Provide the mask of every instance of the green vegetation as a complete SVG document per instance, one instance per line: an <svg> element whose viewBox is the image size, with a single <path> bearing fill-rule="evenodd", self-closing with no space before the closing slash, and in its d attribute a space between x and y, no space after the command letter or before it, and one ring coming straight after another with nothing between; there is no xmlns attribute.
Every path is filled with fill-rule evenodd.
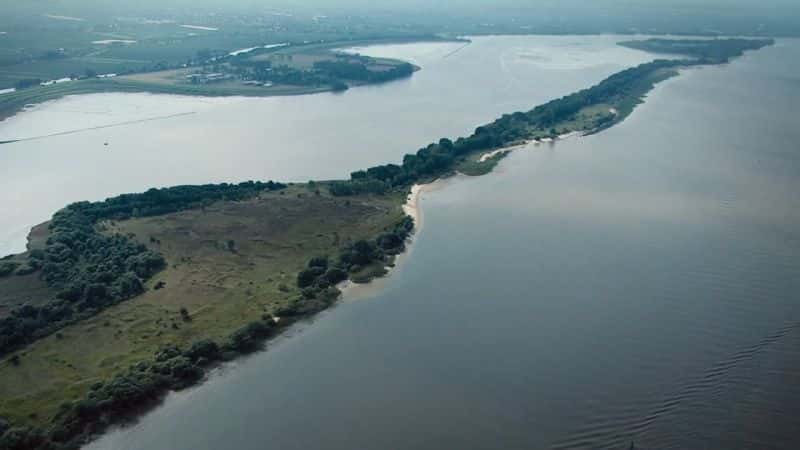
<svg viewBox="0 0 800 450"><path fill-rule="evenodd" d="M105 92L144 92L183 95L216 96L266 96L295 95L331 91L341 91L353 86L385 82L411 76L417 67L402 61L336 53L330 49L308 44L288 47L280 53L271 48L263 52L255 51L237 56L215 57L207 63L196 61L191 67L136 73L108 78L82 77L70 81L44 86L39 86L39 80L25 80L27 87L21 87L15 92L0 95L0 119L13 115L27 105L36 104L70 95ZM337 43L342 46L349 45L349 41ZM302 62L311 60L311 66L306 66Z"/></svg>
<svg viewBox="0 0 800 450"><path fill-rule="evenodd" d="M142 361L156 362L156 352L173 345L187 351L195 341L212 340L222 349L220 358L232 358L241 351L255 349L259 340L294 322L328 307L339 295L334 285L349 276L361 277L361 264L373 265L390 264L391 256L401 251L412 224L402 211L403 193L340 199L329 195L326 182L275 189L264 189L252 196L228 198L209 203L167 202L181 207L169 214L128 216L131 208L118 209L120 205L135 204L144 211L148 202L136 195L137 202L125 201L123 197L87 209L95 213L119 218L99 221L95 228L104 236L120 235L163 256L166 266L144 284L144 292L133 301L117 303L88 318L70 324L16 352L17 364L8 359L0 364L0 415L15 424L59 430L59 436L81 436L82 432L133 413L166 390L185 386L187 379L155 376L150 369L128 371ZM130 383L134 372L143 376L146 372L159 379L155 385L144 379L133 383L149 395L135 398L145 404L127 403L127 411L96 410L82 422L76 422L75 407L92 392L92 386L121 374ZM298 286L298 273L309 267L316 269L325 266L324 278L315 276L310 285ZM255 320L270 328L269 334L252 336L240 330ZM197 365L204 370L217 358ZM0 283L22 279L12 275ZM7 284L0 284L0 292L6 292ZM36 376L35 385L24 381ZM108 399L97 402L105 408Z"/></svg>
<svg viewBox="0 0 800 450"><path fill-rule="evenodd" d="M678 68L701 64L708 59L693 60L658 60L619 72L592 87L522 112L505 115L463 139L443 139L403 158L402 164L387 164L353 172L349 180L288 185L270 182L174 187L115 197L102 202L73 204L55 214L48 227L35 228L29 253L0 260L0 336L6 360L0 363L0 415L12 425L0 437L0 449L69 448L158 400L168 389L180 389L201 380L209 366L259 348L259 343L293 322L329 307L340 296L336 284L347 279L361 283L384 274L396 255L403 250L414 223L400 208L410 186L458 171L473 175L487 174L508 151L507 146L574 131L595 132L622 121L656 83L676 74ZM10 297L32 299L21 302Z"/></svg>
<svg viewBox="0 0 800 450"><path fill-rule="evenodd" d="M63 5L49 2L25 2L8 7L0 19L0 89L15 87L20 80L38 79L44 81L65 78L92 77L98 74L121 74L142 73L191 67L242 49L278 43L308 44L319 43L325 45L336 42L346 46L351 42L355 45L372 42L436 39L435 32L419 27L384 25L378 27L358 19L314 18L306 14L273 14L263 10L232 13L228 4L224 10L215 9L212 14L203 14L198 4L186 9L157 7L149 9L136 5L106 7L96 3L89 8L80 8L79 1Z"/></svg>
<svg viewBox="0 0 800 450"><path fill-rule="evenodd" d="M492 155L485 159L481 160L481 158L476 155L476 156L464 159L463 161L456 165L456 170L460 173L470 176L480 176L490 173L504 157L508 155L510 151L503 151Z"/></svg>
<svg viewBox="0 0 800 450"><path fill-rule="evenodd" d="M656 60L614 74L594 86L538 106L529 111L507 114L491 123L477 128L471 136L454 141L443 139L404 157L401 165L389 164L353 172L350 180L333 183L331 191L334 195L343 196L365 193L381 193L425 179L438 177L459 168L464 169L467 174L482 174L491 169L492 161L478 162L475 155L510 146L523 141L557 137L571 132L594 133L609 127L625 119L657 83L678 74L677 69L704 64L725 62L730 57L742 54L745 50L756 49L773 43L769 40L718 39L705 41L703 46L690 46L692 54L707 55L697 60ZM675 49L684 48L676 45Z"/></svg>
<svg viewBox="0 0 800 450"><path fill-rule="evenodd" d="M337 52L335 48L313 46L295 46L288 45L276 48L259 49L239 55L226 57L203 69L206 73L210 71L222 78L228 78L266 87L277 85L309 86L314 87L327 86L332 89L343 90L350 85L380 83L411 76L416 69L413 65L401 61L383 58L375 58L352 54ZM204 72L189 76L194 80L204 80Z"/></svg>
<svg viewBox="0 0 800 450"><path fill-rule="evenodd" d="M655 38L651 39L620 42L619 45L635 49L656 53L685 55L697 58L702 64L716 64L728 62L730 59L741 56L748 50L756 50L775 43L773 39L704 39L700 40L692 39L670 39Z"/></svg>
<svg viewBox="0 0 800 450"><path fill-rule="evenodd" d="M187 62L136 70L121 71L117 77L97 78L94 71L69 75L72 80L44 86L39 84L48 78L26 78L13 81L17 91L0 95L0 119L11 116L26 106L71 95L105 92L145 92L167 94L209 96L273 96L306 94L330 91L343 91L353 86L386 82L411 76L417 67L403 61L340 53L335 49L349 46L421 40L443 40L429 35L410 38L359 40L342 40L324 43L307 43L255 50L236 55L218 52L202 51Z"/></svg>
<svg viewBox="0 0 800 450"><path fill-rule="evenodd" d="M471 136L454 141L443 139L404 157L401 166L393 163L351 173L351 180L335 182L331 187L331 192L338 196L356 195L368 192L380 194L422 180L441 176L458 168L464 169L467 174L482 174L488 172L497 160L490 159L482 163L475 160L477 154L503 148L526 140L556 137L560 134L572 132L593 132L607 127L624 119L647 92L658 82L677 73L674 69L693 63L688 61L658 60L616 73L595 86L547 103L527 112L518 112L505 115L490 124L478 127Z"/></svg>
<svg viewBox="0 0 800 450"><path fill-rule="evenodd" d="M248 182L234 185L181 186L163 189L152 189L142 194L128 194L93 203L81 202L70 205L54 215L49 225L50 234L43 249L36 249L29 252L24 272L20 272L18 263L7 261L2 264L9 274L13 271L25 276L41 268L41 279L56 293L55 297L41 305L26 304L14 309L0 321L0 357L36 339L50 334L68 324L89 317L110 306L143 293L143 283L164 267L165 262L162 256L120 234L104 235L98 223L103 220L120 220L164 214L205 204L222 199L238 200L254 196L264 190L280 189L285 186L277 183Z"/></svg>

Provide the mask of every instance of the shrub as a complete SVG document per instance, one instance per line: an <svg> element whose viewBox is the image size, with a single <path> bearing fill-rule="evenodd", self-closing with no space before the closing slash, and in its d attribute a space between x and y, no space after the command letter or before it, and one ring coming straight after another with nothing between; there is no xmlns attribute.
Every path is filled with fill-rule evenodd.
<svg viewBox="0 0 800 450"><path fill-rule="evenodd" d="M232 350L240 352L245 352L253 350L261 339L267 336L271 330L271 326L262 321L256 321L248 324L232 333L226 346Z"/></svg>
<svg viewBox="0 0 800 450"><path fill-rule="evenodd" d="M315 257L310 260L309 261L307 265L310 268L318 267L324 269L328 267L328 261L327 257L323 256L319 257Z"/></svg>
<svg viewBox="0 0 800 450"><path fill-rule="evenodd" d="M0 277L6 276L12 274L19 267L18 263L10 261L2 261L0 264Z"/></svg>
<svg viewBox="0 0 800 450"><path fill-rule="evenodd" d="M336 284L343 281L347 279L347 273L341 269L337 267L333 267L328 269L324 275L325 279L331 284Z"/></svg>
<svg viewBox="0 0 800 450"><path fill-rule="evenodd" d="M219 356L219 346L214 341L207 339L203 339L192 344L189 349L184 352L184 355L193 362L197 363L201 358L205 358L208 361L216 360Z"/></svg>

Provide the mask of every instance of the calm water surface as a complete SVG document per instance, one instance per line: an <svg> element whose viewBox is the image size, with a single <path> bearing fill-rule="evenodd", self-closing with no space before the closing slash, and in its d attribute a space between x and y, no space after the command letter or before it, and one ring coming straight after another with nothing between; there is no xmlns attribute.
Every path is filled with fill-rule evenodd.
<svg viewBox="0 0 800 450"><path fill-rule="evenodd" d="M379 46L370 48L363 53L407 59L424 68L409 79L383 85L353 89L345 93L273 98L201 98L138 94L103 94L76 96L43 105L0 123L0 140L40 138L0 146L0 203L5 209L0 215L0 255L23 250L30 227L48 219L55 211L73 201L98 200L121 193L142 191L152 187L215 182L235 182L251 179L275 179L291 181L345 177L353 170L400 159L403 155L444 136L460 136L506 112L525 109L592 84L625 67L653 59L645 53L614 46L619 38L609 37L520 37L480 38L465 48L462 43Z"/></svg>
<svg viewBox="0 0 800 450"><path fill-rule="evenodd" d="M403 264L378 289L350 297L260 353L231 366L200 387L176 394L134 426L110 433L89 449L444 449L626 448L631 441L650 449L795 449L800 441L800 172L800 129L796 125L796 105L800 103L800 41L781 41L777 46L754 53L727 66L690 70L658 87L628 121L601 134L515 152L487 177L451 180L423 197L424 224ZM409 82L385 88L408 92L360 117L385 122L386 128L350 120L336 129L320 128L329 138L305 137L268 157L218 133L228 121L203 131L221 147L197 145L198 159L207 163L230 151L231 174L190 162L191 170L223 179L241 170L273 174L276 166L290 178L312 173L336 176L355 166L390 159L437 136L459 134L498 113L533 104L597 80L622 61L637 62L629 52L605 49L590 37L569 48L594 48L603 59L581 67L557 49L536 52L538 37L485 40L442 61L434 46L418 58L434 63ZM228 111L277 107L240 99L197 115L222 120ZM300 128L301 113L283 119L264 113L263 127ZM193 151L173 143L158 151L168 167ZM64 148L47 150L49 155L75 149L65 142L103 140L102 133L58 137ZM44 139L1 149L45 151ZM428 80L435 98L410 95ZM346 97L317 96L299 102L345 102ZM326 113L354 119L353 111L331 106ZM465 79L491 82L457 91ZM492 104L470 110L468 96ZM169 136L167 122L146 124ZM436 85L436 69L451 74ZM179 123L173 139L187 139ZM249 136L266 136L287 131L255 132ZM327 168L310 162L315 158L328 162ZM97 158L107 150L86 149ZM355 90L352 98L371 93Z"/></svg>

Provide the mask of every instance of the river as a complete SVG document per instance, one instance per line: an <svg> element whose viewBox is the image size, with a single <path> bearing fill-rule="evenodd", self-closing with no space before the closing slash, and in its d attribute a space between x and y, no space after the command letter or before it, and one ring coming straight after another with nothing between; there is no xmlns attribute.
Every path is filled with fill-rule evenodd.
<svg viewBox="0 0 800 450"><path fill-rule="evenodd" d="M409 79L382 85L354 88L344 93L268 98L205 98L139 94L100 94L75 96L37 106L0 123L0 141L25 140L0 146L0 202L5 210L0 216L0 255L23 251L30 226L46 221L55 211L73 201L104 199L112 195L174 185L266 179L289 181L347 177L352 170L402 159L403 155L444 136L461 136L504 113L533 106L592 84L616 71L652 59L648 54L614 46L620 37L510 37L480 38L464 49L461 42L382 46L366 49L364 53L406 59L424 68Z"/></svg>
<svg viewBox="0 0 800 450"><path fill-rule="evenodd" d="M401 265L375 288L349 293L340 304L271 343L268 350L224 367L201 386L174 394L135 425L111 431L88 449L443 449L628 448L631 442L645 449L796 449L800 422L800 159L796 107L800 102L800 40L780 40L776 46L752 53L728 65L688 70L657 87L627 121L600 134L516 151L486 177L450 179L421 197L424 224ZM215 101L194 118L207 126L204 137L222 147L191 140L199 156L174 174L187 182L203 176L224 180L240 171L255 177L259 170L276 178L336 176L352 168L388 160L439 136L456 136L501 113L528 107L600 80L609 73L648 57L612 47L612 37L483 38L460 51L428 44L372 49L388 56L405 56L424 68L409 81L335 95L287 99ZM264 108L288 107L289 113L256 114L271 131L246 134L243 142L226 131L226 112ZM297 133L279 150L242 150L254 135L267 138L310 123L333 123L342 118L336 131L321 126L322 138ZM129 135L149 144L155 136L122 127L55 138L65 153L72 139L95 145L112 131L115 148ZM161 131L160 140L182 140L190 119L179 118L177 130L161 120L132 126ZM126 158L147 161L141 183L169 180L149 158L134 152ZM328 109L326 119L291 103L347 103L347 110ZM169 168L194 150L167 145L158 154ZM45 152L46 139L0 147ZM38 114L74 101L94 101L78 98L42 107ZM382 94L392 93L381 106L368 103ZM120 159L137 146L108 152ZM122 176L115 172L91 178L101 180ZM107 150L85 150L99 158ZM204 167L216 158L219 168Z"/></svg>

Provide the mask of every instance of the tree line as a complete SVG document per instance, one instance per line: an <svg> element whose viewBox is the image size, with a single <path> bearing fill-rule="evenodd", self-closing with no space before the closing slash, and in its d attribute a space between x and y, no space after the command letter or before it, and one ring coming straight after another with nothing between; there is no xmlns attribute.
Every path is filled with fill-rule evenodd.
<svg viewBox="0 0 800 450"><path fill-rule="evenodd" d="M538 106L529 111L506 114L489 124L476 128L472 136L459 138L455 141L444 138L419 150L414 154L405 155L401 164L387 164L353 172L349 180L330 183L329 191L336 196L347 196L368 193L382 194L394 188L403 187L426 178L434 178L452 170L455 164L467 154L478 151L486 151L506 146L531 137L534 131L549 128L573 117L584 107L602 103L615 103L629 96L647 92L656 80L652 76L659 71L696 63L684 60L658 60L616 73L594 86ZM608 126L614 122L601 118L591 126L598 127Z"/></svg>
<svg viewBox="0 0 800 450"><path fill-rule="evenodd" d="M233 332L221 344L209 339L200 340L183 349L173 345L166 345L155 352L151 359L136 363L109 380L95 383L81 399L63 404L48 429L32 427L10 427L7 422L0 420L0 448L11 450L46 449L56 450L77 448L92 436L104 431L109 425L132 417L144 408L154 405L167 391L180 389L193 385L202 379L210 367L219 362L233 359L237 356L257 349L259 343L276 332L279 327L271 316L264 316L260 320L249 323Z"/></svg>
<svg viewBox="0 0 800 450"><path fill-rule="evenodd" d="M84 397L76 401L63 404L49 429L26 427L0 428L0 448L13 450L32 449L60 449L77 447L88 438L101 432L110 425L135 415L143 409L156 403L167 391L182 389L199 382L211 367L220 362L229 360L258 349L263 341L297 320L314 314L330 306L341 295L335 285L366 265L385 262L390 255L401 253L413 228L413 219L406 216L390 228L371 239L357 241L343 248L335 260L331 261L326 257L315 257L309 260L305 268L298 273L297 282L302 294L274 312L276 316L268 314L235 330L219 343L209 339L202 339L183 349L173 345L167 345L159 349L150 360L137 363L107 381L95 383Z"/></svg>
<svg viewBox="0 0 800 450"><path fill-rule="evenodd" d="M202 206L221 200L240 200L252 197L265 190L277 190L285 187L282 183L249 181L237 184L214 184L153 189L139 194L125 194L99 202L80 202L72 204L54 214L49 226L50 234L43 249L29 251L27 265L15 269L17 274L24 267L26 273L40 269L40 276L56 293L53 298L38 306L27 304L12 310L9 315L0 320L0 355L6 354L39 338L50 334L67 324L90 317L110 306L143 293L145 282L166 265L163 256L121 234L106 235L98 231L96 225L103 220L122 220L134 217L154 216ZM2 266L5 273L13 263L5 262Z"/></svg>
<svg viewBox="0 0 800 450"><path fill-rule="evenodd" d="M356 55L336 55L335 59L330 60L316 61L310 69L300 69L284 64L276 64L269 60L261 60L253 59L250 54L229 58L230 68L226 69L225 65L218 65L220 71L230 70L243 80L248 80L300 86L330 86L339 90L347 88L346 81L355 81L369 83L380 83L411 76L414 71L414 66L408 63L399 63L386 70L370 70L369 65L373 58Z"/></svg>
<svg viewBox="0 0 800 450"><path fill-rule="evenodd" d="M248 182L237 185L184 186L121 196L95 203L83 202L71 205L55 215L51 224L51 234L43 251L30 252L30 264L41 269L44 280L60 292L55 299L43 307L24 306L0 323L0 354L17 344L7 340L8 330L22 333L22 342L37 333L49 332L74 317L88 315L140 291L144 282L163 266L164 258L122 236L105 236L95 229L99 221L163 214L199 206L218 200L238 200L250 197L265 189L282 189L283 184ZM95 384L83 399L64 405L50 429L12 428L0 419L0 448L17 449L40 448L72 448L83 440L156 400L168 390L182 388L200 380L210 365L258 348L258 343L273 334L278 327L270 315L234 331L221 345L204 339L183 350L170 345L158 351L151 360L138 363L106 382ZM458 160L469 153L501 147L531 136L531 131L545 129L572 117L584 107L602 103L614 104L639 98L650 89L663 71L682 66L702 64L702 60L656 60L612 75L597 85L539 106L529 111L507 114L489 124L477 128L471 136L455 140L442 139L404 157L401 164L387 164L353 172L349 180L330 183L329 188L333 195L342 196L366 193L382 193L451 171ZM289 320L279 322L284 326L293 320L324 309L338 297L337 283L371 265L385 263L390 256L401 251L413 227L413 220L407 216L392 228L369 240L361 240L347 246L332 260L326 257L312 258L298 274L296 282L302 294L275 313ZM618 118L594 125L603 127L615 123Z"/></svg>

